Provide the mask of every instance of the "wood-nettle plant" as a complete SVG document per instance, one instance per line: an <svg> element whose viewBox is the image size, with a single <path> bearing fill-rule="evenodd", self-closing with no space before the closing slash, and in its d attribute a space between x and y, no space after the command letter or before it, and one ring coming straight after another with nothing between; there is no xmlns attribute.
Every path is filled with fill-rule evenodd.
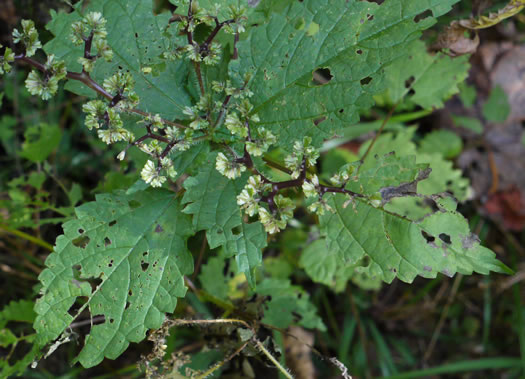
<svg viewBox="0 0 525 379"><path fill-rule="evenodd" d="M131 343L144 340L148 331L199 322L167 318L188 289L199 291L189 277L194 272L194 259L188 248L188 239L203 231L212 256L200 270L200 281L216 305L222 306L236 318L205 321L227 322L246 331L235 355L251 344L267 355L269 350L257 337L259 328L286 328L294 323L306 328L326 328L305 291L290 280L271 276L262 266L265 247L287 228L302 228L312 236L300 263L309 279L342 290L355 275L390 283L396 278L409 283L416 277L509 271L490 250L482 247L463 216L456 212L457 200L465 200L465 187L455 192L433 174L431 161L381 150L380 140L374 140L359 161L346 164L334 173L323 172L317 162L324 143L347 130L380 98L386 104L411 103L425 109L440 108L468 75L468 56L453 57L441 52L430 54L420 36L460 0L386 0L380 4L357 0L169 0L177 7L173 13L153 14L151 0L93 0L76 3L70 13L54 12L47 29L55 36L43 47L32 21L24 20L13 33L13 48L4 47L0 73L9 72L14 64L32 68L25 83L29 92L46 100L53 96L62 82L69 91L88 97L83 107L86 127L106 143L122 146L118 160L128 160L130 149L140 149L149 159L138 169L142 179L126 191L103 194L76 209L76 218L66 222L39 278L42 288L35 306L38 355L48 354L69 339L70 326L82 314L95 320L77 359L85 367L95 366L105 358L117 359ZM238 310L223 288L227 269L234 273L245 300L257 294L259 308ZM159 336L147 366L161 356L165 346Z"/></svg>

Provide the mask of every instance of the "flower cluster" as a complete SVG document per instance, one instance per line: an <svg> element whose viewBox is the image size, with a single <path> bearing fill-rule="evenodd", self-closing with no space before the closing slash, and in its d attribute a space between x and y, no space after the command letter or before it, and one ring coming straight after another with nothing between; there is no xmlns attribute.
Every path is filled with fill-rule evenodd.
<svg viewBox="0 0 525 379"><path fill-rule="evenodd" d="M261 156L268 150L270 146L276 143L276 137L269 131L262 127L261 127L256 130L257 136L259 137L251 141L246 141L246 149L251 156Z"/></svg>
<svg viewBox="0 0 525 379"><path fill-rule="evenodd" d="M173 179L178 175L174 168L171 160L167 158L162 158L158 167L157 167L153 161L149 160L146 163L144 167L141 171L141 177L145 182L153 187L160 187L167 180L166 176L161 175L161 171L164 170L167 176Z"/></svg>
<svg viewBox="0 0 525 379"><path fill-rule="evenodd" d="M119 101L115 104L115 108L120 110L131 109L135 107L138 103L139 99L137 95L133 90L134 86L134 81L132 75L128 72L125 73L119 70L116 74L104 80L103 87L107 92L114 93L119 97L120 97Z"/></svg>
<svg viewBox="0 0 525 379"><path fill-rule="evenodd" d="M275 213L273 214L264 207L260 206L259 203L264 193L271 191L272 187L270 183L264 183L260 175L250 176L245 187L237 197L237 203L249 216L253 216L257 214L266 231L271 234L275 234L286 227L287 223L293 216L293 212L295 206L292 200L279 194L273 197L273 201L275 205Z"/></svg>
<svg viewBox="0 0 525 379"><path fill-rule="evenodd" d="M49 55L44 66L45 70L42 76L37 70L32 70L28 76L25 82L26 87L31 94L40 96L44 100L48 100L57 92L59 81L65 78L67 74L67 72L64 61L56 60L54 55Z"/></svg>
<svg viewBox="0 0 525 379"><path fill-rule="evenodd" d="M129 73L118 72L118 73L109 78L104 81L104 89L109 92L116 92L119 99L112 107L100 100L92 100L83 106L83 111L87 114L86 119L86 126L90 129L94 128L99 130L97 132L99 138L107 144L123 141L133 142L135 138L133 134L128 130L124 128L119 112L134 107L138 102L138 97L133 90L133 79ZM108 129L100 129L102 125L107 125Z"/></svg>
<svg viewBox="0 0 525 379"><path fill-rule="evenodd" d="M312 141L311 137L304 137L303 141L295 141L293 148L293 153L285 158L285 166L292 171L291 175L293 179L297 179L300 175L301 171L311 167L315 166L316 162L319 157L319 151L312 146ZM303 161L305 166L303 168Z"/></svg>
<svg viewBox="0 0 525 379"><path fill-rule="evenodd" d="M180 49L182 51L186 54L187 58L195 62L203 62L207 65L215 65L219 63L221 58L222 47L220 43L216 42L212 42L207 49L203 49L194 41L193 44L189 44Z"/></svg>
<svg viewBox="0 0 525 379"><path fill-rule="evenodd" d="M263 225L268 233L274 234L285 228L289 220L293 219L293 212L295 208L295 205L291 199L283 196L279 194L274 197L274 201L276 208L276 214L273 214L265 208L261 207L259 209L259 214L260 220Z"/></svg>
<svg viewBox="0 0 525 379"><path fill-rule="evenodd" d="M15 58L14 52L8 47L6 47L4 51L4 52L3 56L0 56L0 75L3 75L4 73L8 73L11 71L11 67L10 63L14 62ZM0 43L0 49L3 47Z"/></svg>
<svg viewBox="0 0 525 379"><path fill-rule="evenodd" d="M315 202L309 205L307 209L311 212L319 215L323 215L327 211L333 212L333 210L326 202L322 197L322 193L320 191L320 187L319 180L316 174L311 177L303 182L302 187L303 192L307 198L315 198Z"/></svg>
<svg viewBox="0 0 525 379"><path fill-rule="evenodd" d="M216 169L223 175L230 179L235 179L241 176L242 172L246 171L246 166L239 162L234 161L230 161L223 153L219 153L216 158Z"/></svg>
<svg viewBox="0 0 525 379"><path fill-rule="evenodd" d="M25 56L30 57L34 55L37 49L42 48L42 44L39 40L39 36L33 21L29 20L21 20L22 27L22 31L18 31L17 29L14 29L12 34L14 43L17 44L21 42L25 47Z"/></svg>
<svg viewBox="0 0 525 379"><path fill-rule="evenodd" d="M97 52L95 55L91 55L91 51L88 52L89 56L84 56L79 58L78 61L82 66L84 71L89 72L93 71L94 64L97 58L101 57L107 61L111 61L113 57L113 51L106 42L107 32L105 27L106 21L99 12L90 12L82 19L73 23L72 28L71 40L76 45L80 45L87 42L91 39L92 43L95 47Z"/></svg>
<svg viewBox="0 0 525 379"><path fill-rule="evenodd" d="M341 167L339 171L335 175L334 174L330 180L333 185L346 187L346 183L351 180L355 181L357 178L356 174L358 170L360 163L358 162L353 162L345 165Z"/></svg>
<svg viewBox="0 0 525 379"><path fill-rule="evenodd" d="M189 125L193 130L198 130L205 129L209 127L209 123L207 119L200 114L205 111L207 107L206 103L204 101L200 101L197 105L193 107L186 106L182 111L184 115L188 116L191 121Z"/></svg>
<svg viewBox="0 0 525 379"><path fill-rule="evenodd" d="M237 203L249 216L253 216L259 212L259 207L258 203L263 192L271 190L271 185L267 183L263 183L260 175L256 175L250 177L245 187L237 197Z"/></svg>

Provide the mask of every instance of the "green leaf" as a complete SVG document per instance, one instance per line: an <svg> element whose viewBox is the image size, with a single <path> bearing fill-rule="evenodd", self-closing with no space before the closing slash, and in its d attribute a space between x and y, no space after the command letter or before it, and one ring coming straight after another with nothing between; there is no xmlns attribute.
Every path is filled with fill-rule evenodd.
<svg viewBox="0 0 525 379"><path fill-rule="evenodd" d="M199 275L199 279L204 290L216 297L223 300L227 300L230 288L226 280L229 276L229 272L225 273L224 271L225 261L223 256L216 256L208 259L206 264L203 265L201 272Z"/></svg>
<svg viewBox="0 0 525 379"><path fill-rule="evenodd" d="M29 323L33 323L36 315L33 309L34 305L34 302L29 300L19 300L17 301L12 301L7 305L0 311L0 328L3 328L10 321L22 322Z"/></svg>
<svg viewBox="0 0 525 379"><path fill-rule="evenodd" d="M416 164L416 156L408 155L399 157L394 153L383 155L376 155L373 159L367 160L361 169L356 182L349 182L346 188L360 193L371 194L381 190L387 191L390 188L416 181L423 170L427 169L428 165L422 164Z"/></svg>
<svg viewBox="0 0 525 379"><path fill-rule="evenodd" d="M293 285L289 280L271 278L267 278L260 283L257 288L256 293L263 296L270 296L271 298L264 304L264 315L262 322L281 328L286 328L291 325L296 324L308 328L315 328L325 332L326 328L321 319L317 314L315 307L309 300L309 296L301 287Z"/></svg>
<svg viewBox="0 0 525 379"><path fill-rule="evenodd" d="M252 28L248 38L238 44L240 59L231 63L232 78L237 78L236 73L252 75L248 86L255 93L251 100L262 121L258 124L264 126L281 135L278 140L283 147L310 134L318 143L349 124L357 122L359 110L373 106L372 95L382 92L386 87L383 71L386 66L411 51L412 42L418 38L422 31L435 23L434 18L428 17L418 22L413 21L416 16L428 10L436 17L446 13L457 0L434 1L391 0L379 5L373 2L351 1L306 0L301 2L289 2L281 12L272 14L268 22ZM331 79L329 83L318 86L312 83L312 73L321 68L329 69ZM316 24L320 29L314 33L311 26Z"/></svg>
<svg viewBox="0 0 525 379"><path fill-rule="evenodd" d="M364 163L365 168L373 164L375 155L387 154L394 151L398 157L412 156L415 155L417 164L428 164L432 170L428 178L418 183L417 188L419 194L429 195L449 191L460 201L465 201L469 184L468 179L462 177L462 171L454 169L452 161L446 161L442 155L436 153L432 154L425 154L420 152L413 140L416 128L412 127L408 127L403 130L395 134L391 133L383 133L376 141L373 148ZM360 151L361 157L368 147L369 141L361 146Z"/></svg>
<svg viewBox="0 0 525 379"><path fill-rule="evenodd" d="M452 114L451 113L451 117L455 125L469 129L477 134L481 134L483 131L483 125L479 119L478 118L463 116L459 116Z"/></svg>
<svg viewBox="0 0 525 379"><path fill-rule="evenodd" d="M132 194L97 195L95 202L88 203L76 208L77 219L63 224L64 234L57 239L55 250L46 260L47 268L39 276L42 286L42 297L38 299L34 310L38 313L34 326L38 333L40 346L56 339L81 312L87 306L92 316L103 315L106 321L93 327L78 358L84 367L91 367L101 362L104 357L115 359L126 349L130 342L138 342L144 339L147 330L160 327L164 319L164 313L174 311L178 297L183 297L186 292L183 276L193 271L193 261L186 245L187 238L194 233L190 218L182 213L182 207L172 192L151 190ZM85 302L77 309L71 308L80 297Z"/></svg>
<svg viewBox="0 0 525 379"><path fill-rule="evenodd" d="M24 133L25 141L22 148L21 156L35 162L43 162L58 146L62 135L60 128L56 125L50 125L42 123L28 128Z"/></svg>
<svg viewBox="0 0 525 379"><path fill-rule="evenodd" d="M452 277L456 272L467 274L474 272L487 274L491 271L500 272L508 272L506 267L496 260L493 252L479 245L479 240L470 232L467 222L459 213L455 212L455 205L446 199L441 202L439 211L427 217L421 222L417 223L359 201L352 205L347 205L347 197L339 194L328 198L329 205L334 209L334 213L327 212L320 220L322 231L326 237L328 250L334 250L343 257L344 265L353 265L363 259L369 263L357 271L367 272L369 276L376 276L389 283L396 277L410 284L417 275L427 278L434 278L440 272Z"/></svg>
<svg viewBox="0 0 525 379"><path fill-rule="evenodd" d="M511 111L510 104L509 104L507 95L500 85L498 85L492 89L489 97L485 103L482 108L482 113L486 120L493 122L504 122L508 117Z"/></svg>
<svg viewBox="0 0 525 379"><path fill-rule="evenodd" d="M460 137L456 134L447 130L436 130L426 135L421 141L419 151L423 153L438 153L447 159L451 159L459 155L463 148L463 143Z"/></svg>
<svg viewBox="0 0 525 379"><path fill-rule="evenodd" d="M215 168L215 160L216 154L210 154L204 163L204 167L197 176L188 178L184 183L186 190L182 202L187 205L183 212L193 215L193 224L197 230L205 230L210 248L216 248L224 245L229 257L235 255L239 269L244 272L251 286L255 286L255 279L253 275L253 269L262 263L262 250L266 245L266 233L261 223L257 222L247 224L242 221L240 208L237 204L237 196L245 185L248 176L244 175L236 180L231 180L219 173Z"/></svg>
<svg viewBox="0 0 525 379"><path fill-rule="evenodd" d="M170 119L183 117L182 110L185 106L191 106L190 99L185 89L185 81L180 79L188 76L191 64L184 59L166 63L164 71L157 70L157 76L143 73L142 69L146 67L154 67L164 62L159 56L170 48L170 40L181 45L185 44L182 36L177 36L174 27L170 28L167 37L164 33L171 14L165 13L156 16L152 13L152 0L90 0L85 10L82 3L75 4L75 11L69 14L52 12L52 20L46 28L56 37L44 46L46 53L51 53L64 60L70 71L81 72L81 67L77 60L83 53L83 47L74 46L70 40L71 24L81 18L80 13L85 14L91 11L101 12L107 21L107 42L114 52L113 61L108 63L99 58L91 75L99 83L119 70L129 71L135 80L135 90L141 97L140 109L154 114L159 113L162 117ZM65 88L82 95L93 96L95 93L80 83L71 81Z"/></svg>
<svg viewBox="0 0 525 379"><path fill-rule="evenodd" d="M404 98L426 109L442 107L444 101L455 93L459 92L458 83L462 82L467 77L469 67L467 55L453 58L441 53L433 55L427 53L427 46L421 41L416 41L407 48L408 59L404 57L385 68L386 81L388 88L387 92L392 103L396 103Z"/></svg>

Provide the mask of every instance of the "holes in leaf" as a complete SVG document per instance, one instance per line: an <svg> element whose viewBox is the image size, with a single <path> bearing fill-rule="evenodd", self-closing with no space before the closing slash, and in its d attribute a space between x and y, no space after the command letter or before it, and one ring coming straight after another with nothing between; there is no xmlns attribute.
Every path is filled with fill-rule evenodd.
<svg viewBox="0 0 525 379"><path fill-rule="evenodd" d="M82 249L85 249L88 244L89 244L90 240L91 239L87 236L80 236L72 240L72 243L73 245Z"/></svg>
<svg viewBox="0 0 525 379"><path fill-rule="evenodd" d="M115 320L112 318L111 317L109 321L112 325L113 324Z"/></svg>
<svg viewBox="0 0 525 379"><path fill-rule="evenodd" d="M421 233L422 235L425 239L428 244L430 244L434 243L435 239L435 237L429 234L422 230Z"/></svg>
<svg viewBox="0 0 525 379"><path fill-rule="evenodd" d="M108 267L110 267L110 269L113 265L114 261L113 259L108 263Z"/></svg>
<svg viewBox="0 0 525 379"><path fill-rule="evenodd" d="M450 245L451 243L451 238L448 234L442 233L440 235L439 233L439 238L445 243Z"/></svg>
<svg viewBox="0 0 525 379"><path fill-rule="evenodd" d="M160 233L164 231L164 230L160 224L157 224L155 228L155 233Z"/></svg>
<svg viewBox="0 0 525 379"><path fill-rule="evenodd" d="M127 301L125 306L125 310L127 310L130 306L130 302Z"/></svg>
<svg viewBox="0 0 525 379"><path fill-rule="evenodd" d="M111 245L112 241L107 237L105 237L104 240L104 246L106 247L110 245Z"/></svg>
<svg viewBox="0 0 525 379"><path fill-rule="evenodd" d="M135 38L138 38L138 33L135 33Z"/></svg>
<svg viewBox="0 0 525 379"><path fill-rule="evenodd" d="M80 228L79 227L78 232L79 234L83 234L84 232L84 230Z"/></svg>
<svg viewBox="0 0 525 379"><path fill-rule="evenodd" d="M144 271L144 272L148 269L149 265L149 263L142 261L141 264L142 271Z"/></svg>
<svg viewBox="0 0 525 379"><path fill-rule="evenodd" d="M134 294L133 293L132 289L129 289L128 294L130 297Z"/></svg>
<svg viewBox="0 0 525 379"><path fill-rule="evenodd" d="M360 49L359 48L356 52L356 54L361 55L362 55L363 51Z"/></svg>
<svg viewBox="0 0 525 379"><path fill-rule="evenodd" d="M374 19L374 15L367 14L367 18L370 22L371 21Z"/></svg>
<svg viewBox="0 0 525 379"><path fill-rule="evenodd" d="M344 109L340 109L339 112L341 114L345 113L344 112Z"/></svg>
<svg viewBox="0 0 525 379"><path fill-rule="evenodd" d="M146 257L148 254L148 253L146 250L145 253L144 251L142 255L144 256L142 257Z"/></svg>
<svg viewBox="0 0 525 379"><path fill-rule="evenodd" d="M118 221L114 220L110 222L109 222L108 226L109 224L109 228L110 227L114 226L117 222Z"/></svg>
<svg viewBox="0 0 525 379"><path fill-rule="evenodd" d="M303 319L302 315L294 311L291 312L291 313L295 318L296 322L297 322Z"/></svg>
<svg viewBox="0 0 525 379"><path fill-rule="evenodd" d="M128 202L128 204L131 209L135 209L141 206L141 203L135 200L132 200Z"/></svg>
<svg viewBox="0 0 525 379"><path fill-rule="evenodd" d="M327 84L332 80L333 76L329 68L318 68L313 72L312 81L313 85L316 86L326 85Z"/></svg>
<svg viewBox="0 0 525 379"><path fill-rule="evenodd" d="M232 234L235 236L237 236L241 234L242 230L241 226L237 226L232 229Z"/></svg>
<svg viewBox="0 0 525 379"><path fill-rule="evenodd" d="M360 80L361 85L367 85L372 81L372 77L367 77Z"/></svg>
<svg viewBox="0 0 525 379"><path fill-rule="evenodd" d="M429 9L421 13L414 17L414 22L419 23L420 21L425 19L429 17L432 17L433 15L432 11Z"/></svg>
<svg viewBox="0 0 525 379"><path fill-rule="evenodd" d="M322 118L314 119L313 122L316 127L317 126L327 119L326 117L320 117Z"/></svg>
<svg viewBox="0 0 525 379"><path fill-rule="evenodd" d="M415 82L415 78L414 76L410 76L405 82L405 88L408 89L409 89L408 94L409 95L411 96L415 94L415 90L412 87L413 83Z"/></svg>

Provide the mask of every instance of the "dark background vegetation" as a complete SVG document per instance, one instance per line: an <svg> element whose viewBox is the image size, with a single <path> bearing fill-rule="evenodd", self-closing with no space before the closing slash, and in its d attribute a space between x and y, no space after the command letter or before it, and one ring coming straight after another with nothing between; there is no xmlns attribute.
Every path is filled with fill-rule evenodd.
<svg viewBox="0 0 525 379"><path fill-rule="evenodd" d="M295 277L309 292L328 328L326 333L298 331L325 356L338 356L356 377L378 377L428 368L437 368L435 375L430 372L398 377L487 378L516 378L525 376L525 319L524 314L525 242L525 176L522 138L525 115L525 82L522 72L525 67L525 15L521 14L511 20L480 33L481 45L471 59L472 67L468 83L476 89L478 101L485 101L495 80L508 81L514 92L508 94L513 111L518 113L513 123L488 123L482 120L477 101L467 110L456 97L450 100L444 109L417 121L420 135L439 129L454 130L464 141L463 151L455 163L471 181L476 195L460 209L485 245L497 253L499 258L517 272L513 277L505 275L440 277L433 280L418 278L410 286L397 280L377 291L366 291L350 283L345 292L336 295L327 288L308 282L305 277ZM34 299L39 291L37 277L48 253L46 249L16 234L5 225L14 212L7 204L10 180L43 171L47 176L40 192L29 186L20 188L32 199L30 220L37 224L40 218L59 217L53 210L36 211L43 203L66 208L72 206L64 192L77 182L81 188L81 202L93 200L94 194L128 186L135 178L124 175L134 169L113 159L117 152L98 141L84 126L80 109L83 99L63 91L47 104L30 97L23 84L27 68L19 66L0 80L0 90L5 93L1 107L0 132L0 202L0 262L0 308L17 299ZM106 377L142 377L135 363L151 350L151 343L134 344L116 361L105 360L100 366L87 370L69 364L79 348L76 343L66 344L34 370L28 370L23 377L42 378L71 377L85 378ZM52 37L43 30L51 9L67 9L69 5L57 0L0 0L0 44L9 45L10 32L22 18L35 20L43 42ZM62 131L60 146L48 159L49 164L35 164L20 156L25 129L36 122L56 123ZM259 378L277 377L276 371L257 357L235 358L223 372L224 377L250 377L242 362L247 361ZM338 377L338 371L306 350L301 359L289 356L289 365L307 371L297 377L313 377L312 363L319 378ZM170 346L188 353L199 350L204 344L197 329L173 331ZM450 116L452 112L479 119L485 131L480 138L455 129ZM489 6L502 6L503 2L479 2L464 1L440 22L444 25L453 19L468 18L471 13ZM15 228L51 244L61 232L60 224L36 226ZM0 348L0 354L15 362L29 347L21 345L13 352ZM196 307L191 297L181 302L177 309L181 317ZM285 253L298 257L300 249L289 236ZM448 364L465 361L463 373ZM12 328L30 334L31 330L15 323ZM90 329L81 325L75 332L82 336ZM501 72L503 60L511 65ZM158 1L159 10L169 5ZM484 361L488 368L476 370Z"/></svg>

